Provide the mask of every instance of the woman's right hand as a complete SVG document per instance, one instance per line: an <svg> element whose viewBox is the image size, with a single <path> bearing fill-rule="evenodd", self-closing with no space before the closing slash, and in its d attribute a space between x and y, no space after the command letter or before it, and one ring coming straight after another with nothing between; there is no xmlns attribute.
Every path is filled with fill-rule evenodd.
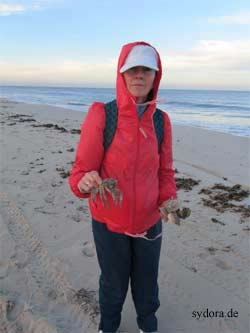
<svg viewBox="0 0 250 333"><path fill-rule="evenodd" d="M79 182L78 184L78 188L81 193L88 193L90 192L92 188L97 187L102 183L102 180L97 171L90 171L85 174Z"/></svg>

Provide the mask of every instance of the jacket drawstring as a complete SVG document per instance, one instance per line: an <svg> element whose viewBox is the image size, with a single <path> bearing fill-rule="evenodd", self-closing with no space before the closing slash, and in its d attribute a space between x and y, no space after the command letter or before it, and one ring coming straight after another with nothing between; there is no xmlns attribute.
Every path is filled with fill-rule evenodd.
<svg viewBox="0 0 250 333"><path fill-rule="evenodd" d="M147 134L146 133L142 127L139 128L139 129L145 138L147 138Z"/></svg>
<svg viewBox="0 0 250 333"><path fill-rule="evenodd" d="M137 238L141 238L145 239L149 241L153 241L162 236L162 233L158 234L156 237L152 238L150 238L146 237L147 231L146 231L142 233L132 234L131 234L127 232L125 232L125 235L132 236L130 237Z"/></svg>
<svg viewBox="0 0 250 333"><path fill-rule="evenodd" d="M167 100L163 98L159 99L155 99L150 101L148 101L144 103L136 103L134 99L132 98L133 103L137 105L143 106L144 105L149 105L159 103L166 103Z"/></svg>

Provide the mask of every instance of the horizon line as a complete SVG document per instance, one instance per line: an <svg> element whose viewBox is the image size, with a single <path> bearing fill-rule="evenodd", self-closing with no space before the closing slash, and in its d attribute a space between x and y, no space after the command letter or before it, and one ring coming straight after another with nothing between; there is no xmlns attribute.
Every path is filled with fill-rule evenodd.
<svg viewBox="0 0 250 333"><path fill-rule="evenodd" d="M24 87L29 88L27 87L36 88L66 88L91 89L116 89L116 87L103 87L79 86L75 86L51 85L21 85L23 84L18 85L0 84L0 87ZM249 90L235 89L212 88L159 88L159 90L157 91L164 90L185 90L207 91L217 91L246 92L250 92Z"/></svg>

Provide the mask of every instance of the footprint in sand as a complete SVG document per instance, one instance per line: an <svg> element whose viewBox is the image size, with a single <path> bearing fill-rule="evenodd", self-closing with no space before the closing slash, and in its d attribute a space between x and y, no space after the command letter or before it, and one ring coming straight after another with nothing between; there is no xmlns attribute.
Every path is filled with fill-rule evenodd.
<svg viewBox="0 0 250 333"><path fill-rule="evenodd" d="M50 193L48 193L48 194L44 199L45 202L48 203L54 203L55 197L56 196Z"/></svg>
<svg viewBox="0 0 250 333"><path fill-rule="evenodd" d="M218 258L214 258L216 266L224 270L228 270L232 269L232 266L231 266L226 262Z"/></svg>
<svg viewBox="0 0 250 333"><path fill-rule="evenodd" d="M3 279L7 277L9 273L9 262L0 262L0 279Z"/></svg>
<svg viewBox="0 0 250 333"><path fill-rule="evenodd" d="M206 258L210 255L208 253L204 253L202 252L197 255L197 256L202 259L208 259Z"/></svg>
<svg viewBox="0 0 250 333"><path fill-rule="evenodd" d="M22 175L29 175L29 171L23 171L19 174Z"/></svg>
<svg viewBox="0 0 250 333"><path fill-rule="evenodd" d="M79 214L75 214L71 216L72 220L78 223L81 222L81 216Z"/></svg>
<svg viewBox="0 0 250 333"><path fill-rule="evenodd" d="M32 332L55 333L59 332L56 327L53 327L46 319L33 314L32 308L26 303L22 301L15 300L11 300L6 297L0 296L0 332Z"/></svg>
<svg viewBox="0 0 250 333"><path fill-rule="evenodd" d="M28 255L26 252L20 249L17 249L16 253L12 256L12 259L14 259L15 263L18 268L24 268L28 263L29 256Z"/></svg>
<svg viewBox="0 0 250 333"><path fill-rule="evenodd" d="M95 255L95 248L93 244L87 241L83 243L83 247L82 252L85 256L92 257Z"/></svg>

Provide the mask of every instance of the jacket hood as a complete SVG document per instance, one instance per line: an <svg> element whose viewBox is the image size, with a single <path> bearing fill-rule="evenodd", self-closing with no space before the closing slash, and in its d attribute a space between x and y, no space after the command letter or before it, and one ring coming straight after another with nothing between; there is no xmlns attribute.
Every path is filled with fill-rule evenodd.
<svg viewBox="0 0 250 333"><path fill-rule="evenodd" d="M135 97L131 95L127 88L124 78L122 73L120 73L120 69L124 64L128 55L133 47L137 45L144 45L151 46L156 52L158 60L158 66L159 70L156 72L156 76L154 81L153 90L153 97L152 99L153 101L157 99L157 96L160 82L162 74L162 70L161 61L159 54L155 48L151 45L148 43L141 41L137 42L135 42L127 44L123 46L119 57L117 69L116 92L116 97L118 108L120 109L129 105L131 105L131 103L135 104Z"/></svg>

